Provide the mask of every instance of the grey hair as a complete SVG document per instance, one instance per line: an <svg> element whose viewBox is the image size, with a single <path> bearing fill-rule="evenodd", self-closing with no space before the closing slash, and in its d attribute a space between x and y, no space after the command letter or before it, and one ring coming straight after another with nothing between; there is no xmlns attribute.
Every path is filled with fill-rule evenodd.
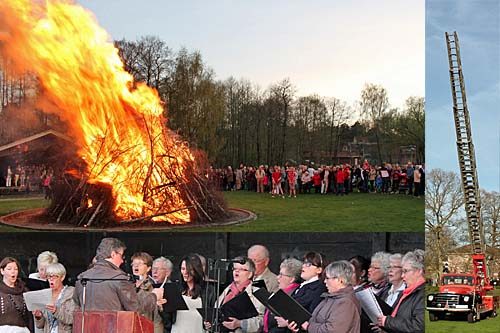
<svg viewBox="0 0 500 333"><path fill-rule="evenodd" d="M171 271L172 269L173 271L173 263L168 259L162 256L160 256L153 261L153 265L158 262L164 262L166 266L166 269Z"/></svg>
<svg viewBox="0 0 500 333"><path fill-rule="evenodd" d="M96 251L96 258L99 259L105 259L110 258L113 251L117 253L122 249L125 250L126 248L125 244L123 242L116 238L103 238L100 243Z"/></svg>
<svg viewBox="0 0 500 333"><path fill-rule="evenodd" d="M243 256L239 256L233 259L236 261L245 261L245 264L247 264L250 272L252 273L252 279L255 274L256 269L255 265L253 261L247 257Z"/></svg>
<svg viewBox="0 0 500 333"><path fill-rule="evenodd" d="M402 263L404 263L408 264L414 269L422 270L423 273L425 273L425 251L420 249L416 249L413 251L411 251L405 254L402 260Z"/></svg>
<svg viewBox="0 0 500 333"><path fill-rule="evenodd" d="M64 266L60 263L52 263L54 264L49 264L46 268L46 272L47 276L51 274L53 274L61 276L64 278L66 275L66 270Z"/></svg>
<svg viewBox="0 0 500 333"><path fill-rule="evenodd" d="M196 253L194 254L199 257L200 261L201 261L202 267L206 267L207 261L206 263L206 259L203 255Z"/></svg>
<svg viewBox="0 0 500 333"><path fill-rule="evenodd" d="M301 271L302 273L302 262L297 259L293 258L290 258L283 260L279 267L285 269L286 273L294 277L294 282L296 282L300 281Z"/></svg>
<svg viewBox="0 0 500 333"><path fill-rule="evenodd" d="M391 254L381 251L374 253L371 259L372 264L374 261L379 262L380 262L381 266L381 270L384 275L385 278L387 279L388 272L390 264L389 258Z"/></svg>
<svg viewBox="0 0 500 333"><path fill-rule="evenodd" d="M269 253L268 249L265 246L258 244L250 247L247 252L248 256L251 252L256 252L258 251L262 256L261 260L262 259L270 258L269 257Z"/></svg>
<svg viewBox="0 0 500 333"><path fill-rule="evenodd" d="M403 256L401 253L394 253L389 256L389 261L401 261Z"/></svg>
<svg viewBox="0 0 500 333"><path fill-rule="evenodd" d="M37 260L37 268L39 271L42 266L47 266L51 264L58 263L58 258L56 254L56 253L49 251L43 251L38 255Z"/></svg>
<svg viewBox="0 0 500 333"><path fill-rule="evenodd" d="M353 273L354 273L352 264L348 261L344 260L336 261L329 264L325 269L325 274L330 277L335 277L339 279L346 287L351 285Z"/></svg>

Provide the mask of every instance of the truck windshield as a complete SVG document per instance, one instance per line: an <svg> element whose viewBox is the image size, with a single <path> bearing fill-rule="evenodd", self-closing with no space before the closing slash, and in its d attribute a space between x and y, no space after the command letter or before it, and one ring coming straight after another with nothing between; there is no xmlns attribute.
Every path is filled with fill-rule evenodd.
<svg viewBox="0 0 500 333"><path fill-rule="evenodd" d="M467 276L447 276L443 277L443 285L454 285L452 284L467 285L472 286L473 284L473 277Z"/></svg>

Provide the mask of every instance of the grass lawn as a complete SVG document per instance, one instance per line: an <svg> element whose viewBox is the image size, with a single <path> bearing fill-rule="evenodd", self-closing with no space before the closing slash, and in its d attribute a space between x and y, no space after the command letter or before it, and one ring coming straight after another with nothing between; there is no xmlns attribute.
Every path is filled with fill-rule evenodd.
<svg viewBox="0 0 500 333"><path fill-rule="evenodd" d="M0 216L6 215L12 213L16 211L30 209L39 208L48 206L49 202L42 197L44 196L34 196L30 197L22 196L11 196L7 197L3 196L4 197L0 197ZM0 232L15 231L29 231L26 229L16 228L0 225Z"/></svg>
<svg viewBox="0 0 500 333"><path fill-rule="evenodd" d="M225 192L224 195L229 207L243 208L252 211L257 214L257 220L239 226L193 229L181 229L185 231L245 231L265 232L288 231L335 231L358 232L387 232L391 231L408 232L424 232L424 199L403 195L384 195L355 193L341 197L330 195L323 196L314 194L306 195L300 195L296 198L273 198L268 194L260 194L244 191L237 192ZM0 216L7 214L16 210L42 207L48 203L42 199L28 200L19 199L10 201L0 200ZM4 227L0 227L0 231L6 231Z"/></svg>
<svg viewBox="0 0 500 333"><path fill-rule="evenodd" d="M500 332L500 317L498 316L494 318L486 318L482 319L478 322L472 324L468 323L466 318L454 317L450 317L448 316L446 320L441 320L430 322L428 312L426 310L426 332L437 333L447 333L451 332L456 333L496 333ZM500 295L500 289L498 288L492 292L496 295ZM439 288L429 288L429 290L433 290L433 292L438 292Z"/></svg>

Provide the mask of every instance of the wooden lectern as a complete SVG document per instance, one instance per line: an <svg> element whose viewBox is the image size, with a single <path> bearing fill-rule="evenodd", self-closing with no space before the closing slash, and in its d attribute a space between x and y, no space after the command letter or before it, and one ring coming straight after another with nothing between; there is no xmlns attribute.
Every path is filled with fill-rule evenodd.
<svg viewBox="0 0 500 333"><path fill-rule="evenodd" d="M84 333L154 333L154 327L153 322L135 312L129 311L95 311L85 311ZM73 333L82 333L82 311L75 311L74 316Z"/></svg>

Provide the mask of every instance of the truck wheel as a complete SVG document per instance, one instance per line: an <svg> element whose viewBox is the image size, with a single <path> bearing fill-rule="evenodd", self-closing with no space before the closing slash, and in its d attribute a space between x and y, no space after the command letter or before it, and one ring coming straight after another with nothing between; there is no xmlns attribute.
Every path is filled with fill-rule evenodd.
<svg viewBox="0 0 500 333"><path fill-rule="evenodd" d="M493 309L495 310L491 310L493 311L491 312L489 317L491 318L495 318L498 314L496 309Z"/></svg>
<svg viewBox="0 0 500 333"><path fill-rule="evenodd" d="M476 310L475 307L472 311L467 314L467 321L470 323L475 323L477 320Z"/></svg>
<svg viewBox="0 0 500 333"><path fill-rule="evenodd" d="M429 320L432 321L437 321L439 318L437 314L433 312L429 312Z"/></svg>

